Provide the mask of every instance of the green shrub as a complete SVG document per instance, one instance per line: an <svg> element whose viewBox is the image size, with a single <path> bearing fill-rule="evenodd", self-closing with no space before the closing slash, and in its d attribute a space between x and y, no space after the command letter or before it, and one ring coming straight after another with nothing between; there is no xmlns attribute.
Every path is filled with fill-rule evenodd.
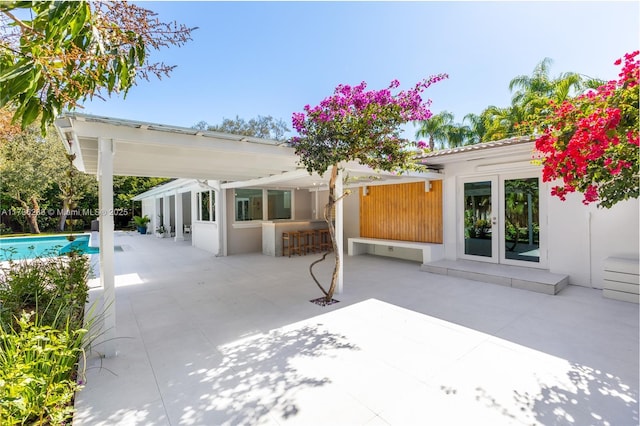
<svg viewBox="0 0 640 426"><path fill-rule="evenodd" d="M84 357L83 338L87 329L73 329L68 319L56 315L54 322L55 328L49 325L42 325L37 315L32 320L32 314L23 312L17 320L17 327L6 330L0 330L0 425L37 424L65 425L73 417L73 407L72 403L75 392L81 388L77 379L77 370L80 357Z"/></svg>
<svg viewBox="0 0 640 426"><path fill-rule="evenodd" d="M68 317L71 321L73 327L80 328L82 324L84 309L88 296L88 290L87 281L90 270L88 258L76 252L70 252L65 256L17 261L10 261L2 270L0 276L0 326L6 331L8 326L16 326L16 319L20 317L23 311L29 312L33 311L37 313L40 323L44 325L51 325L55 317Z"/></svg>
<svg viewBox="0 0 640 426"><path fill-rule="evenodd" d="M7 235L13 233L13 232L12 228L8 226L3 223L0 223L0 235Z"/></svg>
<svg viewBox="0 0 640 426"><path fill-rule="evenodd" d="M87 329L82 327L84 319L84 310L88 297L87 281L90 270L88 257L72 251L65 256L8 262L0 272L0 425L29 424L59 425L68 424L73 414L73 396L80 387L77 380L80 355L84 357L84 347L92 341L87 335Z"/></svg>

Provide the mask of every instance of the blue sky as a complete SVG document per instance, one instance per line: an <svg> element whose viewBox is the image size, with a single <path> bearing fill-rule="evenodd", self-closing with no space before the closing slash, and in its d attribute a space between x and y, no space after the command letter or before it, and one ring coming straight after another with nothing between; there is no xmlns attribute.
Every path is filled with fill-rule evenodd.
<svg viewBox="0 0 640 426"><path fill-rule="evenodd" d="M200 27L193 34L193 40L180 48L171 48L152 53L151 60L177 65L170 78L141 81L124 100L119 96L85 103L84 113L189 127L202 120L214 125L237 115L247 120L260 115L283 119L291 129L291 113L302 110L305 104L315 105L331 93L337 84L356 84L364 80L372 90L386 87L396 77L404 90L431 74L448 73L450 78L428 89L423 96L432 99L432 111L452 111L459 122L468 113L479 113L489 105L506 106L510 104L509 80L518 75L529 75L544 57L552 58L551 76L570 71L604 79L615 79L619 70L612 63L624 53L639 49L640 9L638 2L572 2L145 2L140 4L158 13L160 19ZM412 136L414 128L410 126L406 136Z"/></svg>

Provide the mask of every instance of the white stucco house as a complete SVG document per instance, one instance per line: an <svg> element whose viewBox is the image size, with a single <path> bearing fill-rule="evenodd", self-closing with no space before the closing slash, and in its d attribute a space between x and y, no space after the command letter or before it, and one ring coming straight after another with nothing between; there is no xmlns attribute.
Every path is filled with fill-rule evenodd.
<svg viewBox="0 0 640 426"><path fill-rule="evenodd" d="M639 241L638 199L623 202L608 210L582 204L581 194L573 194L564 202L550 195L550 184L541 182L541 166L533 164L534 141L528 138L514 138L506 140L434 152L419 159L432 171L424 180L431 188L436 181L440 183L439 200L442 220L431 224L424 219L426 226L442 227L440 240L426 240L398 235L371 235L360 222L361 218L372 215L371 208L361 204L377 196L372 187L382 185L405 185L409 183L384 180L356 181L361 195L347 197L344 202L343 225L343 240L349 243L350 254L357 252L388 255L422 261L424 271L455 274L503 284L512 278L489 265L506 265L529 269L532 274L552 273L553 286L545 286L529 283L518 283L513 285L554 294L567 284L605 289L606 296L636 301L638 297L627 281L637 281ZM226 183L191 179L178 179L139 195L134 199L142 202L143 212L153 219L164 218L164 226L175 229L175 239L183 239L182 227L188 225L193 245L221 256L260 251L267 255L281 255L281 247L277 245L278 230L305 226L318 220L328 194L321 180L310 185L305 173L276 181ZM377 194L383 204L395 203L396 194ZM620 283L608 289L607 280ZM474 264L463 261L482 262L484 268ZM393 221L377 218L393 227ZM259 211L249 211L257 204ZM423 254L429 246L429 256ZM173 217L182 218L177 224Z"/></svg>
<svg viewBox="0 0 640 426"><path fill-rule="evenodd" d="M579 194L572 194L565 203L550 195L550 185L541 181L541 167L531 163L535 142L527 137L506 140L435 152L418 159L428 168L425 172L399 176L391 173L380 173L356 163L343 164L337 192L354 191L336 206L335 219L338 247L345 247L350 255L367 253L412 259L425 271L449 274L553 294L568 284L604 289L604 296L638 302L639 208L637 199L620 203L609 210L583 205ZM165 125L72 113L57 119L56 127L79 170L97 175L100 183L100 273L106 306L114 306L113 263L113 175L164 177L175 179L135 197L142 203L143 215L149 215L151 232L161 225L172 230L171 237L177 240L190 239L193 245L219 257L258 251L270 256L282 255L280 237L283 230L323 228L322 209L328 197L327 176L311 175L300 165L292 148L281 142ZM339 291L343 288L340 274Z"/></svg>

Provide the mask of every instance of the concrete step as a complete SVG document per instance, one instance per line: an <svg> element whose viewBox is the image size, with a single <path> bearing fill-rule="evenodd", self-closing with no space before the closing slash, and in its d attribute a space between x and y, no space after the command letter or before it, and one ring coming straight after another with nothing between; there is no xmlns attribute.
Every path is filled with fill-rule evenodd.
<svg viewBox="0 0 640 426"><path fill-rule="evenodd" d="M561 291L568 283L569 278L567 275L552 273L547 270L541 269L464 260L441 260L421 264L421 270L428 272L496 284L547 294L554 295Z"/></svg>

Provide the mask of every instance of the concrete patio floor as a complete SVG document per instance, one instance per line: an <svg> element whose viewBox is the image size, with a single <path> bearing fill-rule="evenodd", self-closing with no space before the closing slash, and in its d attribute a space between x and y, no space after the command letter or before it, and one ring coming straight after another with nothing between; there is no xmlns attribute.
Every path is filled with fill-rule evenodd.
<svg viewBox="0 0 640 426"><path fill-rule="evenodd" d="M341 302L324 308L308 302L321 294L306 272L312 257L275 258L258 254L215 257L186 243L130 233L116 233L115 243L123 249L116 252L117 357L104 359L93 354L88 360L85 388L77 394L75 425L521 425L639 425L639 305L602 298L600 291L570 285L554 296L419 271L418 263L370 256L345 257L345 293L335 296ZM327 278L334 263L324 261L322 274ZM101 294L98 287L90 292L93 300Z"/></svg>

